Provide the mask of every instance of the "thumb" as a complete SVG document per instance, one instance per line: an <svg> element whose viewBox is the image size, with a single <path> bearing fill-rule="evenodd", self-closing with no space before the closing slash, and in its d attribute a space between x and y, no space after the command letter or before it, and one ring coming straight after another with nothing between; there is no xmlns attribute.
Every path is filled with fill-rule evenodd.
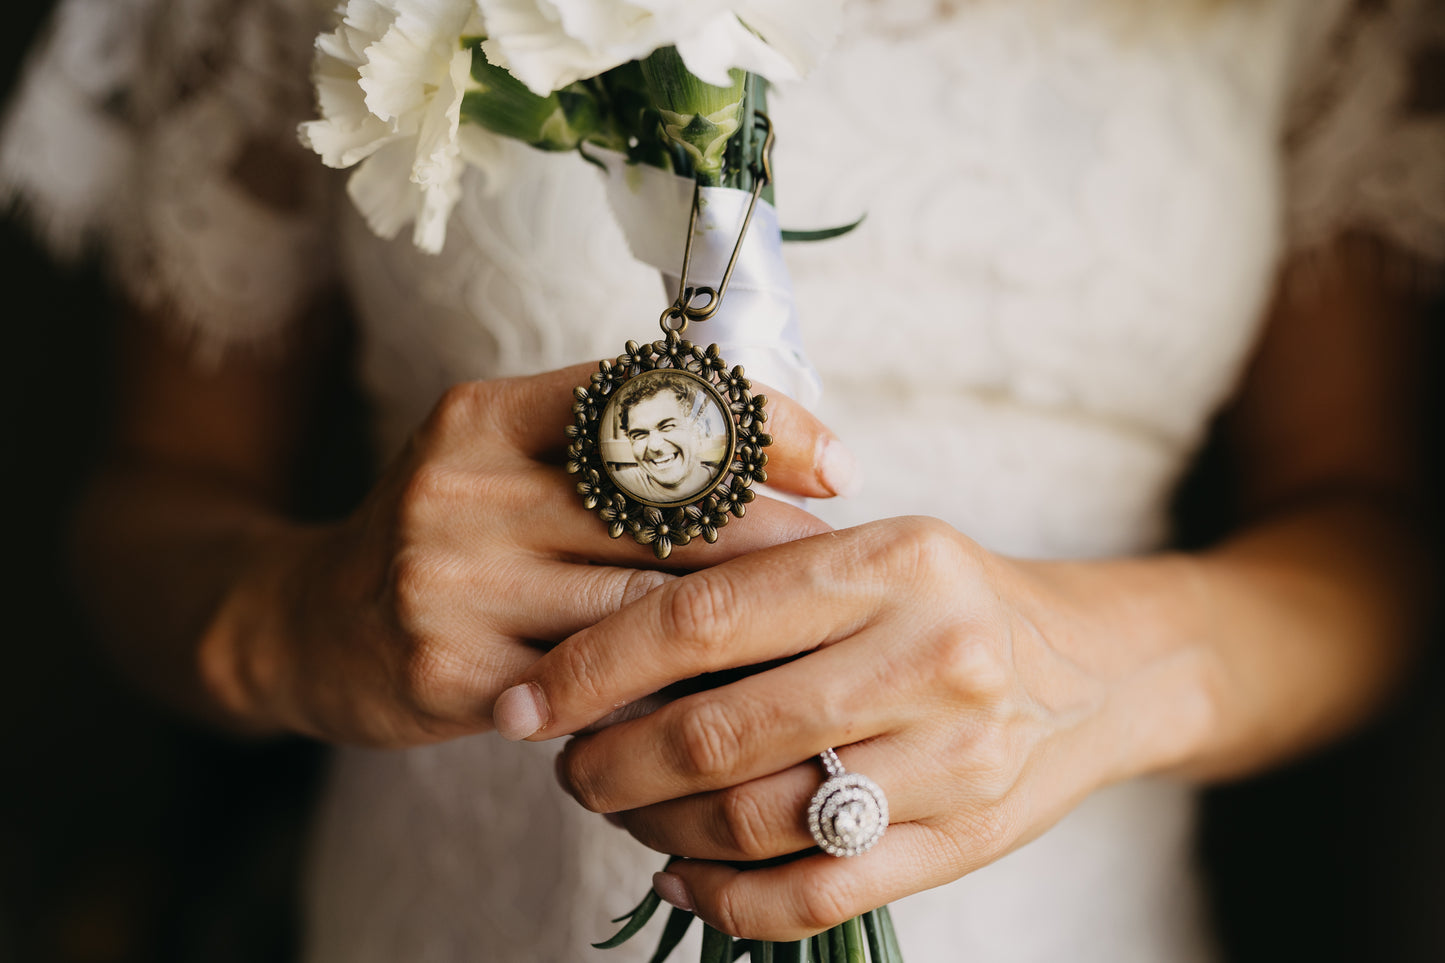
<svg viewBox="0 0 1445 963"><path fill-rule="evenodd" d="M762 385L756 385L754 391L768 397L766 429L773 439L767 451L768 486L779 491L814 498L856 495L861 486L862 475L856 458L843 442L815 416L799 403Z"/></svg>

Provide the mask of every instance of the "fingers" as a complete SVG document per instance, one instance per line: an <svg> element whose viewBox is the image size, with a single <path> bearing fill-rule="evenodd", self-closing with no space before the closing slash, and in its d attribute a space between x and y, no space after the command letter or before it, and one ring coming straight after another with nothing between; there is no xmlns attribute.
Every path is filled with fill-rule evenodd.
<svg viewBox="0 0 1445 963"><path fill-rule="evenodd" d="M516 636L540 641L555 642L599 621L678 576L654 570L617 566L569 564L558 561L523 568L507 596L518 603L507 628Z"/></svg>
<svg viewBox="0 0 1445 963"><path fill-rule="evenodd" d="M433 469L420 478L412 479L396 511L402 526L416 539L448 548L465 569L475 568L478 560L508 566L499 572L505 577L511 567L535 558L611 564L633 568L659 567L651 547L637 544L628 532L611 539L607 525L578 499L575 480L555 468L530 463L494 469L485 475L464 471ZM731 519L715 544L698 537L668 558L668 567L683 569L713 565L759 549L829 531L828 526L804 510L769 499L757 499L743 518ZM561 601L539 591L547 586L539 585L523 599L530 606ZM494 565L484 566L488 578L499 577ZM478 605L490 596L478 585Z"/></svg>
<svg viewBox="0 0 1445 963"><path fill-rule="evenodd" d="M505 459L505 452L518 453L530 459L562 451L567 443L564 430L572 423L573 387L587 383L596 365L580 364L533 376L458 383L447 389L414 437L422 450L444 449L463 454L462 464L478 469L490 467Z"/></svg>
<svg viewBox="0 0 1445 963"><path fill-rule="evenodd" d="M414 551L396 577L401 595L407 598L445 598L453 600L426 619L439 635L467 638L478 624L487 624L507 637L555 643L596 624L677 577L654 569L657 562L649 547L636 544L629 536L612 540L604 527L563 492L550 495L558 502L554 523L541 528L528 518L517 536L529 539L521 554L486 544L475 526L485 526L487 519L459 521L449 550L426 556ZM700 540L674 555L670 562L707 566L784 541L816 534L827 527L805 511L770 501L727 530L728 536L711 545ZM527 666L518 664L508 681Z"/></svg>
<svg viewBox="0 0 1445 963"><path fill-rule="evenodd" d="M890 590L888 579L853 572L868 536L856 529L790 543L707 569L676 581L600 623L569 638L521 676L509 704L519 709L531 703L532 710L497 728L505 737L540 740L575 732L623 703L700 674L788 657L853 633L884 603Z"/></svg>
<svg viewBox="0 0 1445 963"><path fill-rule="evenodd" d="M473 387L480 392L477 402L487 423L492 426L519 451L533 458L566 446L565 428L573 422L572 408L574 387L588 385L592 373L598 370L597 362L587 362L531 376L476 383Z"/></svg>
<svg viewBox="0 0 1445 963"><path fill-rule="evenodd" d="M586 807L600 812L616 812L742 783L784 770L832 746L852 744L894 730L907 720L907 699L877 700L871 697L881 684L864 662L871 637L867 634L721 688L705 691L674 702L647 718L571 742L564 753L564 773L573 795Z"/></svg>
<svg viewBox="0 0 1445 963"><path fill-rule="evenodd" d="M781 771L717 791L674 799L617 814L626 829L642 843L660 852L684 857L732 861L761 861L796 853L816 846L806 825L806 808L827 775L815 757ZM896 824L928 817L939 801L933 798L931 774L910 752L907 745L895 737L883 737L837 749L847 771L864 774L878 784L888 801L891 821ZM955 806L964 800L954 798L949 801Z"/></svg>
<svg viewBox="0 0 1445 963"><path fill-rule="evenodd" d="M807 497L820 498L855 495L861 487L862 477L857 461L850 451L826 426L804 407L786 396L758 387L769 399L766 427L773 444L767 449L768 461L766 468L770 487Z"/></svg>
<svg viewBox="0 0 1445 963"><path fill-rule="evenodd" d="M875 848L862 855L841 859L820 853L774 867L739 869L717 861L679 860L670 864L666 873L655 877L655 887L673 903L684 903L710 925L732 935L761 940L786 941L804 938L909 894L947 882L960 875L960 861L965 872L985 861L975 856L971 864L957 853L959 846L947 833L914 822L892 826Z"/></svg>
<svg viewBox="0 0 1445 963"><path fill-rule="evenodd" d="M567 443L563 432L572 422L573 389L588 385L596 363L584 363L534 376L460 386L442 405L461 407L490 426L520 452L534 458L560 449ZM855 457L826 426L802 406L782 394L769 393L767 428L772 440L768 453L767 472L770 486L801 496L820 498L855 494L862 480ZM759 385L759 394L767 390Z"/></svg>
<svg viewBox="0 0 1445 963"><path fill-rule="evenodd" d="M555 475L544 490L549 503L546 516L555 523L531 531L528 536L536 551L555 557L651 568L659 565L651 546L639 545L628 532L611 539L608 527L594 512L585 508L575 491L575 482L569 476ZM828 525L804 510L772 499L760 498L749 504L745 517L731 519L713 544L699 537L673 552L664 565L678 569L696 569L712 566L759 550L831 531Z"/></svg>
<svg viewBox="0 0 1445 963"><path fill-rule="evenodd" d="M719 791L694 795L612 815L641 843L659 852L689 858L734 861L760 861L806 850L815 845L805 824L808 801L821 782L823 769L814 762L801 763L781 772ZM904 821L897 803L890 797L893 821Z"/></svg>

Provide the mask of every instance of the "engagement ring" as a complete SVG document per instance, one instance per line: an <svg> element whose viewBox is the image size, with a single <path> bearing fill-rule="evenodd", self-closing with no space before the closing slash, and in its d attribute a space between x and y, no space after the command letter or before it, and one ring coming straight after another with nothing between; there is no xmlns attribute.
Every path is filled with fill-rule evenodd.
<svg viewBox="0 0 1445 963"><path fill-rule="evenodd" d="M819 847L833 856L844 857L860 855L873 847L883 835L889 820L887 800L881 788L865 775L846 772L833 748L829 748L818 757L829 775L812 797L808 811L809 831Z"/></svg>

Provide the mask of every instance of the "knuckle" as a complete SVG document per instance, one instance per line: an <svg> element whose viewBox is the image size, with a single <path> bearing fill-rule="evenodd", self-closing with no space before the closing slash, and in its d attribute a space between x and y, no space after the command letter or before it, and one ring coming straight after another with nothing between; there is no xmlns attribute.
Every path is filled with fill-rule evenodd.
<svg viewBox="0 0 1445 963"><path fill-rule="evenodd" d="M661 609L662 637L677 640L692 647L699 661L697 668L702 671L725 667L735 616L736 593L731 580L713 570L674 581L670 596Z"/></svg>
<svg viewBox="0 0 1445 963"><path fill-rule="evenodd" d="M974 783L977 790L996 801L1004 797L1013 786L1019 767L1012 745L1002 728L996 725L986 725L980 735L970 741L966 751L969 771L974 775Z"/></svg>
<svg viewBox="0 0 1445 963"><path fill-rule="evenodd" d="M801 888L799 895L799 924L814 932L825 930L851 919L855 914L851 897L838 877L819 880Z"/></svg>
<svg viewBox="0 0 1445 963"><path fill-rule="evenodd" d="M397 516L403 533L414 533L427 527L433 519L444 513L444 508L459 487L456 473L435 464L423 463L408 476L402 486L398 498Z"/></svg>
<svg viewBox="0 0 1445 963"><path fill-rule="evenodd" d="M720 703L706 702L682 716L675 728L676 752L678 762L685 775L709 785L726 778L737 760L741 746L741 735L737 723Z"/></svg>
<svg viewBox="0 0 1445 963"><path fill-rule="evenodd" d="M739 858L750 861L765 859L777 854L767 844L769 836L764 806L756 794L745 786L735 786L721 792L719 800L719 816L724 846Z"/></svg>
<svg viewBox="0 0 1445 963"><path fill-rule="evenodd" d="M588 764L586 753L576 751L570 746L563 756L562 767L568 788L578 803L591 812L604 813L612 811L604 782L599 772Z"/></svg>
<svg viewBox="0 0 1445 963"><path fill-rule="evenodd" d="M446 437L458 432L469 430L475 423L478 413L486 407L482 402L486 389L484 382L462 382L451 386L445 390L432 410L423 428L423 435L429 437Z"/></svg>
<svg viewBox="0 0 1445 963"><path fill-rule="evenodd" d="M413 550L397 553L389 567L388 601L392 620L401 642L396 682L401 697L417 712L435 712L456 704L458 695L476 684L479 673L464 651L449 643L441 627L450 590L448 584L454 577L444 559L434 553Z"/></svg>
<svg viewBox="0 0 1445 963"><path fill-rule="evenodd" d="M921 572L936 573L954 571L962 560L957 531L941 520L929 517L915 519L911 527L910 536L917 564Z"/></svg>
<svg viewBox="0 0 1445 963"><path fill-rule="evenodd" d="M886 539L879 543L878 548L888 569L898 577L914 581L932 582L942 578L955 581L965 560L962 538L954 528L942 520L923 516L915 516L898 520L897 527L889 530Z"/></svg>
<svg viewBox="0 0 1445 963"><path fill-rule="evenodd" d="M591 642L592 633L585 632L553 650L551 656L556 660L546 687L555 713L562 714L572 707L587 711L592 707L615 708L610 704L605 668L599 661L601 653ZM596 721L588 718L585 722Z"/></svg>
<svg viewBox="0 0 1445 963"><path fill-rule="evenodd" d="M963 829L958 838L963 845L979 856L989 859L1008 850L1014 837L1013 824L1005 806L996 803L978 808L965 817Z"/></svg>
<svg viewBox="0 0 1445 963"><path fill-rule="evenodd" d="M409 632L422 628L428 620L430 612L430 602L436 592L439 578L436 564L421 551L406 550L398 553L393 559L389 569L388 590L391 606L400 627Z"/></svg>
<svg viewBox="0 0 1445 963"><path fill-rule="evenodd" d="M956 696L973 703L992 705L1005 700L1010 686L1011 672L999 648L987 635L973 631L957 631L947 635L940 642L941 650L933 663L938 669L942 680Z"/></svg>
<svg viewBox="0 0 1445 963"><path fill-rule="evenodd" d="M409 651L402 668L402 681L406 699L418 712L435 714L454 700L449 697L466 678L467 670L455 653L435 643L423 643L415 646Z"/></svg>
<svg viewBox="0 0 1445 963"><path fill-rule="evenodd" d="M410 721L420 735L422 743L433 743L448 740L468 730L459 721L442 714L416 711ZM394 748L406 748L405 744L399 744Z"/></svg>
<svg viewBox="0 0 1445 963"><path fill-rule="evenodd" d="M949 751L955 770L968 787L969 806L981 809L999 806L1008 807L1015 804L1031 757L1029 735L1016 730L1002 714L984 713L964 725L961 737L952 743Z"/></svg>
<svg viewBox="0 0 1445 963"><path fill-rule="evenodd" d="M741 938L744 931L743 926L745 922L741 908L743 904L738 887L739 882L744 878L744 874L739 874L720 886L715 894L713 907L709 922L713 927L731 936Z"/></svg>

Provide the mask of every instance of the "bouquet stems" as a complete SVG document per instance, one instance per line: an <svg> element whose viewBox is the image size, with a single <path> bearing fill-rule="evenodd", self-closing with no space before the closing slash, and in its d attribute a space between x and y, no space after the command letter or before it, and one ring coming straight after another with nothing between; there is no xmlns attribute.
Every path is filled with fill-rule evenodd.
<svg viewBox="0 0 1445 963"><path fill-rule="evenodd" d="M801 941L777 942L736 939L704 923L702 947L699 963L731 963L746 954L751 963L904 963L888 908L883 906ZM598 948L613 948L631 938L649 921L661 904L660 897L651 889L638 906L613 922L625 922L623 928L609 940L593 945ZM650 963L664 963L678 946L694 919L694 914L686 910L673 908Z"/></svg>

